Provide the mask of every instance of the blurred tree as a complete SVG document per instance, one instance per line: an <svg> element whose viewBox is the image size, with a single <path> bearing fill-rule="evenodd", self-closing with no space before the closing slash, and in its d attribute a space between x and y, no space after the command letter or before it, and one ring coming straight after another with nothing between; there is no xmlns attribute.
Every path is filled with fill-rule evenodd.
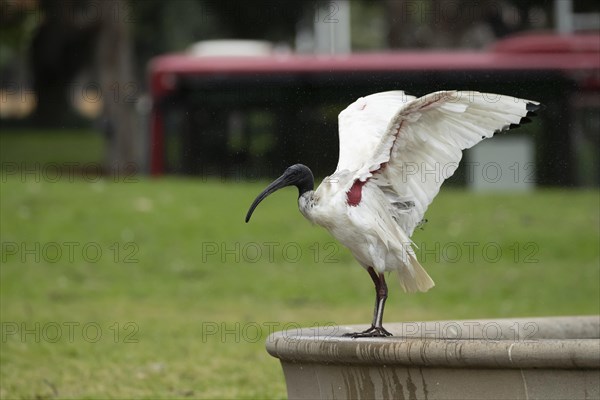
<svg viewBox="0 0 600 400"><path fill-rule="evenodd" d="M382 3L376 4L372 2L362 1L353 1L350 3L351 31L352 50L358 52L362 51L383 50L388 47L387 42L386 22L388 18L385 7Z"/></svg>
<svg viewBox="0 0 600 400"><path fill-rule="evenodd" d="M243 2L232 0L203 2L207 7L207 12L213 12L217 15L228 32L228 37L244 39L264 39L274 41L293 41L295 33L296 24L306 10L314 10L314 1L292 1L258 0Z"/></svg>
<svg viewBox="0 0 600 400"><path fill-rule="evenodd" d="M146 63L153 56L162 53L182 50L198 40L221 38L263 39L293 44L297 21L312 8L313 1L280 2L271 0L259 0L251 2L198 0L181 0L170 2L159 0L34 0L7 2L0 0L2 7L2 33L7 35L9 44L0 46L0 60L4 68L12 56L10 50L21 47L28 47L32 83L38 101L32 120L36 125L46 127L62 127L72 125L77 119L71 102L84 94L74 90L73 81L85 70L89 76L98 78L98 82L91 82L103 102L102 124L110 143L107 155L107 164L119 169L133 160L135 121L135 103L138 93L143 90ZM136 66L133 61L137 57L139 62Z"/></svg>
<svg viewBox="0 0 600 400"><path fill-rule="evenodd" d="M313 13L316 1L293 1L259 0L244 2L232 0L217 1L213 0L180 0L168 2L161 0L134 0L130 2L135 23L134 30L134 38L136 46L136 57L144 62L138 65L141 74L146 60L161 53L185 50L189 45L200 40L217 39L256 39L293 44L298 21L305 15Z"/></svg>
<svg viewBox="0 0 600 400"><path fill-rule="evenodd" d="M39 7L34 10L38 23L30 47L31 70L33 81L33 88L37 96L37 106L34 112L33 120L37 125L47 127L57 127L65 124L72 116L71 106L69 101L70 85L75 75L91 62L94 54L95 43L100 27L98 18L91 18L87 17L86 9L87 5L85 1L77 2L70 0L39 0Z"/></svg>
<svg viewBox="0 0 600 400"><path fill-rule="evenodd" d="M104 0L99 2L95 0L40 0L28 2L29 8L23 7L17 8L10 13L3 13L2 17L20 29L33 26L29 48L32 81L37 100L37 105L31 120L36 125L44 128L70 126L76 117L73 108L74 103L84 101L98 101L103 105L102 125L108 137L107 166L121 169L132 164L134 157L135 112L134 107L139 88L132 72L132 44L129 30L132 20L126 0ZM90 75L98 77L100 81L89 83L85 90L74 86L74 79L85 70L91 71ZM14 34L13 46L26 40ZM86 90L91 88L94 98Z"/></svg>
<svg viewBox="0 0 600 400"><path fill-rule="evenodd" d="M545 0L489 0L483 1L461 0L385 0L385 5L388 22L388 43L390 48L405 48L410 47L433 48L482 47L499 38L520 31L528 29L532 26L531 11L535 6L536 11L552 16L553 2ZM549 26L536 26L536 28L549 28Z"/></svg>
<svg viewBox="0 0 600 400"><path fill-rule="evenodd" d="M133 22L131 10L125 0L104 0L100 3L100 27L98 36L96 65L100 88L103 96L103 126L108 138L107 167L119 173L123 173L128 170L135 169L135 155L136 119L135 106L140 89L139 82L133 76L133 46L129 27Z"/></svg>
<svg viewBox="0 0 600 400"><path fill-rule="evenodd" d="M39 14L34 11L38 8L36 4L26 4L4 3L4 0L0 0L0 66L3 70L7 67L9 63L15 59L17 54L21 52L26 52L30 44L34 32L39 22ZM4 72L2 78L5 79Z"/></svg>

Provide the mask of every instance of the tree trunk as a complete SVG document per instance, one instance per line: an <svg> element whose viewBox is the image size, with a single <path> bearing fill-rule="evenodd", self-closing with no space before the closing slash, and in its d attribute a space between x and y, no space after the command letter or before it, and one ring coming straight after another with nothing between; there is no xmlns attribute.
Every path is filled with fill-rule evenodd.
<svg viewBox="0 0 600 400"><path fill-rule="evenodd" d="M103 126L108 139L108 146L106 154L106 167L114 173L123 176L133 170L137 170L135 149L136 125L135 103L137 99L139 86L133 75L131 35L129 30L130 24L128 6L124 0L105 0L100 2L101 18L101 25L97 50L98 62L98 73L103 102Z"/></svg>

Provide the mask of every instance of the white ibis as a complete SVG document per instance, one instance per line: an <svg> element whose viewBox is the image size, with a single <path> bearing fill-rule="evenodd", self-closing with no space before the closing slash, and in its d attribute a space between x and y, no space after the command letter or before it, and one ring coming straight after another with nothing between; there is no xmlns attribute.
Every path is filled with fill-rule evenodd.
<svg viewBox="0 0 600 400"><path fill-rule="evenodd" d="M497 133L530 121L528 117L541 107L538 102L500 95L467 91L440 91L418 98L408 95L401 91L389 91L361 97L339 114L339 160L336 171L315 190L313 174L309 168L301 164L291 166L255 199L246 216L247 223L258 204L270 194L286 186L297 186L299 193L298 204L301 213L310 221L324 227L340 242L347 247L362 267L366 269L375 285L376 303L371 327L363 332L348 334L352 337L391 336L382 326L384 307L388 292L384 272L394 271L398 273L400 284L406 292L427 291L435 284L417 260L410 238L423 219L426 210L438 192L443 181L454 173L462 156L462 151Z"/></svg>

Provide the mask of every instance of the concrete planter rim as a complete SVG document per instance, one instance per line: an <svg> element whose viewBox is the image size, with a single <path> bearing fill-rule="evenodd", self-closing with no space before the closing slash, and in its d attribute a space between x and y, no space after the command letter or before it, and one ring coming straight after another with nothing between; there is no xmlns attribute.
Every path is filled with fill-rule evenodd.
<svg viewBox="0 0 600 400"><path fill-rule="evenodd" d="M332 326L328 332L320 332L314 328L296 329L274 333L268 337L266 346L269 353L283 362L307 363L462 368L510 368L600 369L600 315L590 316L474 320L389 323L384 326L395 336L387 338L354 339L341 336L345 333L363 330L368 326ZM490 337L490 331L495 331L494 335Z"/></svg>

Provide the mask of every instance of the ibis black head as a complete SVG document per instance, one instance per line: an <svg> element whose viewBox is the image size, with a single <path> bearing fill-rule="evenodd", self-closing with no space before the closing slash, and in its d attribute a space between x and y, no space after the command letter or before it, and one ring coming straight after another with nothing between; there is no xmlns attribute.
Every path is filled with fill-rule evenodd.
<svg viewBox="0 0 600 400"><path fill-rule="evenodd" d="M296 186L298 189L299 197L306 192L314 190L314 178L310 169L302 164L296 164L287 168L285 172L278 178L274 181L258 195L248 210L245 221L248 222L251 217L253 212L260 202L272 193L282 188L289 186Z"/></svg>

